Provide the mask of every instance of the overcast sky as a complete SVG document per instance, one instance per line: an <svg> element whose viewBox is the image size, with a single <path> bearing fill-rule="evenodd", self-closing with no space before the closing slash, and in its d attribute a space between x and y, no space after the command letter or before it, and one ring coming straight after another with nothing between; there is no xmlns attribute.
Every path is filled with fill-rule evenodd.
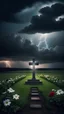
<svg viewBox="0 0 64 114"><path fill-rule="evenodd" d="M64 68L64 4L63 0L24 0L23 1L19 0L4 0L0 1L0 67L7 67L26 68L31 68L28 63L30 62L34 57L36 61L39 61L40 65L39 64L38 68ZM36 67L37 69L37 66Z"/></svg>

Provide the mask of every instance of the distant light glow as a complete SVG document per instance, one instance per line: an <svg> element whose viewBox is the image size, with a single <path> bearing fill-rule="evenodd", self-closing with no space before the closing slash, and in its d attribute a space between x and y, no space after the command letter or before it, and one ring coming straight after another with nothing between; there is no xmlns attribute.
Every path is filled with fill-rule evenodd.
<svg viewBox="0 0 64 114"><path fill-rule="evenodd" d="M6 67L9 67L10 69L11 65L11 61L5 61L6 65Z"/></svg>
<svg viewBox="0 0 64 114"><path fill-rule="evenodd" d="M33 67L34 66L30 65L30 69L33 69Z"/></svg>
<svg viewBox="0 0 64 114"><path fill-rule="evenodd" d="M30 65L30 69L33 69L33 65ZM35 69L39 68L37 67L39 66L35 65Z"/></svg>
<svg viewBox="0 0 64 114"><path fill-rule="evenodd" d="M1 60L3 61L0 61L0 63L4 63L6 66L7 67L11 68L11 61L6 60L8 61Z"/></svg>

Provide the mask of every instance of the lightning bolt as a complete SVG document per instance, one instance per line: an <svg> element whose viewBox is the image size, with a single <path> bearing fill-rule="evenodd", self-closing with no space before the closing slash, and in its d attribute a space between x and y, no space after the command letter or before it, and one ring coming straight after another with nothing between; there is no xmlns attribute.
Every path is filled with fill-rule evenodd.
<svg viewBox="0 0 64 114"><path fill-rule="evenodd" d="M47 42L47 34L45 34L44 43L45 41L46 49L49 49Z"/></svg>
<svg viewBox="0 0 64 114"><path fill-rule="evenodd" d="M47 42L47 35L49 34L40 34L40 41L37 46L39 50L43 48L40 48L41 43L45 42L45 49L49 49Z"/></svg>
<svg viewBox="0 0 64 114"><path fill-rule="evenodd" d="M12 61L11 63L11 61L7 61L3 60L1 61L0 62L0 63L4 63L6 66L7 67L11 68Z"/></svg>

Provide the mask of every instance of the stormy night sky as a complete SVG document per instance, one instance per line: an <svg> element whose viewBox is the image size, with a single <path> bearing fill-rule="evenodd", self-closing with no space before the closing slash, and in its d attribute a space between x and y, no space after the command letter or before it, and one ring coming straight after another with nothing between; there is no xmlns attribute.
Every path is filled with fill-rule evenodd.
<svg viewBox="0 0 64 114"><path fill-rule="evenodd" d="M39 61L40 65L35 67L37 68L64 68L64 1L62 0L1 0L0 3L0 67L19 68L31 68L28 63L30 61L34 58L37 60L35 61Z"/></svg>

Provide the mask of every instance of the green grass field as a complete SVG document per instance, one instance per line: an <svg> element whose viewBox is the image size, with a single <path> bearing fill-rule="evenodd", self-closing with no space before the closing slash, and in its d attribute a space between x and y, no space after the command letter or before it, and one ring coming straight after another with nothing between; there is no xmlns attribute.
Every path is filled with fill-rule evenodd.
<svg viewBox="0 0 64 114"><path fill-rule="evenodd" d="M14 90L15 88L16 93L20 95L20 102L18 103L20 103L22 107L28 102L28 98L30 89L30 87L34 87L33 86L25 85L25 81L32 78L32 73L30 72L25 72L27 71L23 72L14 72L4 73L0 73L0 80L9 79L11 76L13 78L19 75L23 75L22 74L26 75L26 78L18 82L13 86L12 87ZM64 79L64 75L63 77L64 73L64 71L37 71L36 76L36 78L41 80L43 83L43 85L37 85L35 86L39 87L39 89L43 92L43 96L44 95L46 99L48 99L48 95L51 90L54 89L59 89L59 87L58 87L52 83L49 82L44 79L40 78L39 75L42 74L44 75L45 74L52 76L58 77L60 79Z"/></svg>

